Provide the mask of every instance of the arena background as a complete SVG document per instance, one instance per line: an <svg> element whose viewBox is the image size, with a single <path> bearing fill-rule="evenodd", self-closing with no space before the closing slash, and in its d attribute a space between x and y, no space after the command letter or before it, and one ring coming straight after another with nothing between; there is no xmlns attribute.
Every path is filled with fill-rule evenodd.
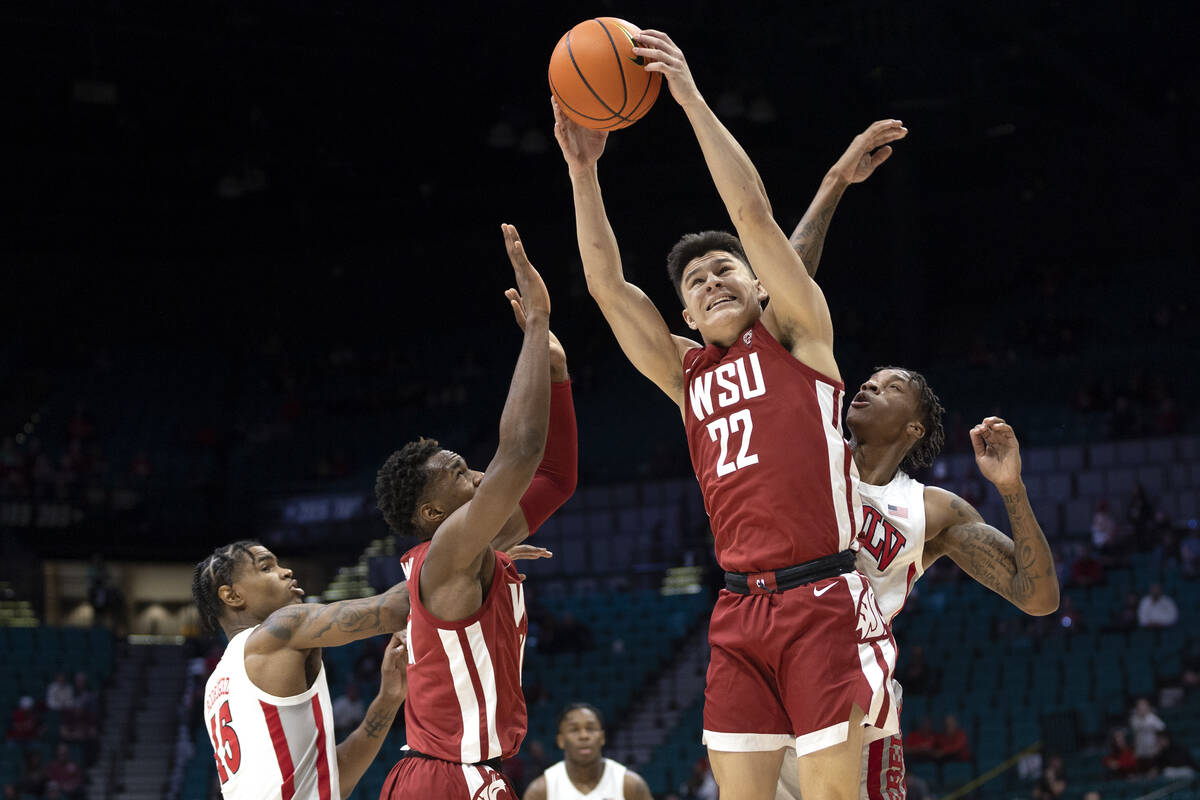
<svg viewBox="0 0 1200 800"><path fill-rule="evenodd" d="M1199 69L1187 12L1174 5L949 2L518 4L261 3L16 2L0 8L5 84L0 371L0 670L0 780L18 796L56 797L43 778L60 740L84 772L86 798L216 797L215 771L196 705L215 643L198 638L189 566L224 541L256 536L284 557L310 592L334 599L390 586L400 551L372 506L373 473L389 451L418 434L432 435L485 464L519 339L501 292L512 283L498 224L515 223L548 283L576 388L582 470L578 494L537 536L557 557L528 568L533 627L525 679L532 728L509 774L522 786L555 760L553 716L567 700L589 700L609 715L609 753L642 773L659 799L711 797L698 740L707 612L719 574L679 424L669 404L625 362L585 289L575 245L569 182L552 134L545 66L560 33L587 16L616 15L668 31L684 49L702 92L756 161L781 226L790 233L830 164L871 120L900 117L911 132L873 178L847 192L830 230L819 277L834 315L838 363L851 386L885 362L922 369L947 406L947 450L924 478L963 494L1005 530L1003 508L968 456L966 430L988 412L1003 414L1018 430L1032 502L1059 558L1064 606L1053 618L1027 619L950 566L927 575L898 623L907 730L954 714L972 746L965 760L910 761L911 796L1033 797L1060 775L1065 797L1194 797L1199 789L1184 768L1147 767L1126 778L1103 766L1113 730L1128 726L1135 699L1149 698L1177 746L1168 757L1200 759L1200 583L1197 265ZM643 122L611 137L599 170L628 274L679 324L663 256L681 232L729 225L685 119L666 92ZM377 686L378 642L326 652L336 698L356 683L368 700ZM1164 629L1139 627L1136 606L1154 583L1177 602L1179 621ZM45 709L47 686L61 670L91 683L84 709ZM354 796L374 797L404 737L399 723Z"/></svg>

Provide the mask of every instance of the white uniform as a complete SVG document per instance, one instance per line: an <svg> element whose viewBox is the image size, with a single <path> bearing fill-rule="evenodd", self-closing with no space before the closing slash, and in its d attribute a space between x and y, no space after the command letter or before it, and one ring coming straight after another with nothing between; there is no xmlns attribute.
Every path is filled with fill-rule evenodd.
<svg viewBox="0 0 1200 800"><path fill-rule="evenodd" d="M863 521L858 537L860 547L856 562L857 569L870 581L881 613L890 623L902 609L915 582L923 573L923 555L926 527L924 486L899 469L892 480L882 487L860 482L858 486L862 503ZM901 800L905 798L902 736L898 734L866 744L863 749L860 790L860 800ZM776 796L777 800L800 800L795 752L787 749ZM899 683L893 681L894 695L899 706L902 694Z"/></svg>
<svg viewBox="0 0 1200 800"><path fill-rule="evenodd" d="M567 775L565 761L561 761L548 768L544 772L548 800L624 800L624 778L627 767L610 759L604 759L604 770L600 780L590 793L584 794L578 791Z"/></svg>
<svg viewBox="0 0 1200 800"><path fill-rule="evenodd" d="M245 671L245 645L254 628L235 634L205 686L204 721L214 748L223 797L228 800L331 800L340 796L332 707L323 664L312 687L302 694L281 698L263 692L250 681Z"/></svg>

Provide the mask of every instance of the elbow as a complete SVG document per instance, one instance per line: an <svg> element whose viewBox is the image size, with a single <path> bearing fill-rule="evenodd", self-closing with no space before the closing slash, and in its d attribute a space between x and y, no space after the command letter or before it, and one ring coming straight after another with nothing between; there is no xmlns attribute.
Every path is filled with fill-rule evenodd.
<svg viewBox="0 0 1200 800"><path fill-rule="evenodd" d="M1054 591L1043 598L1034 598L1023 606L1022 610L1029 615L1039 617L1048 616L1057 612L1060 606L1060 594L1057 586L1055 586Z"/></svg>
<svg viewBox="0 0 1200 800"><path fill-rule="evenodd" d="M731 216L737 221L738 228L745 226L755 228L767 225L776 226L771 207L766 197L760 193L753 193L754 196L747 198L739 204L736 213Z"/></svg>

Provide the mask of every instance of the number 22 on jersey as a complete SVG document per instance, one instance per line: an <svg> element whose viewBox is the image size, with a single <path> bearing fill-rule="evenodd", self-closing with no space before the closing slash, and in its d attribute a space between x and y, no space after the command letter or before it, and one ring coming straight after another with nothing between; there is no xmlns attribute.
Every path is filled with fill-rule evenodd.
<svg viewBox="0 0 1200 800"><path fill-rule="evenodd" d="M717 476L723 476L742 468L758 463L758 455L750 452L750 442L753 429L753 423L750 411L745 408L728 416L715 419L708 423L706 428L712 441L719 443L720 451L716 471ZM732 463L726 459L732 451L730 444L730 438L740 433L740 441L735 459Z"/></svg>
<svg viewBox="0 0 1200 800"><path fill-rule="evenodd" d="M231 725L232 720L228 701L225 701L210 719L210 733L214 749L214 754L221 783L227 782L230 774L237 773L240 766L241 757L239 740L235 731Z"/></svg>

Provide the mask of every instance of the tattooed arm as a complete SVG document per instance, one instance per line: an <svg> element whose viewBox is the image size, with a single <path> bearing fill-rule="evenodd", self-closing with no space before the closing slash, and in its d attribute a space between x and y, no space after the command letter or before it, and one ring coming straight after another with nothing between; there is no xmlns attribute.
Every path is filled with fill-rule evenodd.
<svg viewBox="0 0 1200 800"><path fill-rule="evenodd" d="M401 582L382 594L364 598L340 601L328 604L295 604L284 607L272 613L250 637L246 647L247 655L262 655L281 649L302 650L343 645L353 641L384 633L391 633L404 629L409 611L409 596L406 582Z"/></svg>
<svg viewBox="0 0 1200 800"><path fill-rule="evenodd" d="M975 508L954 494L935 487L925 488L927 530L924 564L926 568L942 555L947 555L978 582L991 589L1028 614L1040 617L1053 613L1059 606L1059 588L1050 547L1029 503L1020 475L1019 447L1011 427L998 417L990 417L970 431L980 471L1001 491L1013 532L1012 539L985 522Z"/></svg>
<svg viewBox="0 0 1200 800"><path fill-rule="evenodd" d="M864 181L891 155L892 149L888 143L902 138L908 133L899 120L882 120L876 122L853 140L849 147L825 176L817 193L789 240L792 246L800 256L810 276L815 276L822 252L825 238L832 215L845 190L850 184Z"/></svg>
<svg viewBox="0 0 1200 800"><path fill-rule="evenodd" d="M337 746L340 796L344 800L350 796L359 780L376 756L407 694L407 677L406 673L408 657L404 635L397 632L391 637L381 664L381 680L379 693L369 707L362 723Z"/></svg>

